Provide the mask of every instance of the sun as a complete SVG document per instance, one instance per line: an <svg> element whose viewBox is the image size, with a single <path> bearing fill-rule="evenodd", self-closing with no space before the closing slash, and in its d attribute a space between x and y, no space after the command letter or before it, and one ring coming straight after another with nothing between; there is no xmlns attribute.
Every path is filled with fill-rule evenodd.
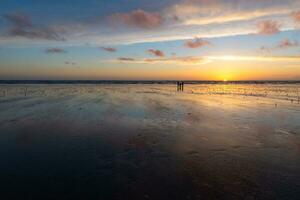
<svg viewBox="0 0 300 200"><path fill-rule="evenodd" d="M223 82L227 82L228 80L227 79L223 79Z"/></svg>

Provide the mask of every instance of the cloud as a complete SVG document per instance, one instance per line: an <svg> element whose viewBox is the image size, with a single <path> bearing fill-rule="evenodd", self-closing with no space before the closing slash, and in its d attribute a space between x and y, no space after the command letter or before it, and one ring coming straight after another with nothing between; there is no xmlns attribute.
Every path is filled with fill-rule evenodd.
<svg viewBox="0 0 300 200"><path fill-rule="evenodd" d="M187 57L177 57L163 58L149 59L145 59L141 62L148 63L155 63L170 64L174 64L191 65L196 65L205 64L211 61L207 60L203 57L189 56L185 56Z"/></svg>
<svg viewBox="0 0 300 200"><path fill-rule="evenodd" d="M183 0L178 3L173 5L166 9L167 17L171 19L175 17L177 21L184 25L199 25L218 24L222 24L230 22L247 21L259 18L274 16L285 15L290 15L292 9L298 5L294 0L287 0L283 3L282 1L278 0L234 0L230 1L226 0Z"/></svg>
<svg viewBox="0 0 300 200"><path fill-rule="evenodd" d="M184 46L188 48L198 48L212 44L208 41L204 40L200 38L196 38L193 40L189 40L185 42Z"/></svg>
<svg viewBox="0 0 300 200"><path fill-rule="evenodd" d="M120 22L124 24L129 27L135 27L139 28L148 29L156 28L162 25L163 21L163 20L162 16L158 13L153 13L138 9L129 13L116 13L114 14L109 17L110 21L114 24L120 23Z"/></svg>
<svg viewBox="0 0 300 200"><path fill-rule="evenodd" d="M148 52L152 55L159 57L164 57L165 56L164 52L163 52L159 50L149 49Z"/></svg>
<svg viewBox="0 0 300 200"><path fill-rule="evenodd" d="M266 21L261 21L257 23L258 33L258 34L267 35L272 35L277 33L280 32L280 28L281 26L278 22L270 20L264 20Z"/></svg>
<svg viewBox="0 0 300 200"><path fill-rule="evenodd" d="M66 53L68 52L63 49L59 48L49 48L45 50L46 53L53 54L57 54Z"/></svg>
<svg viewBox="0 0 300 200"><path fill-rule="evenodd" d="M207 64L215 61L219 61L238 62L245 61L252 62L250 61L257 62L281 62L300 63L300 56L245 56L229 55L225 55L223 56L201 56L203 57L197 56L176 57L162 58L150 58L152 59L144 58L139 59L129 58L118 58L118 60L110 60L110 62L119 62L120 60L124 62L139 64L169 64L176 65L197 66Z"/></svg>
<svg viewBox="0 0 300 200"><path fill-rule="evenodd" d="M224 56L209 56L205 58L214 61L220 60L223 61L231 61L229 62L238 61L236 62L243 61L249 61L272 62L300 62L300 56L240 56L228 55Z"/></svg>
<svg viewBox="0 0 300 200"><path fill-rule="evenodd" d="M74 62L65 61L65 64L68 65L76 65L76 63Z"/></svg>
<svg viewBox="0 0 300 200"><path fill-rule="evenodd" d="M296 11L298 12L293 12L292 15L293 19L295 22L300 24L300 11Z"/></svg>
<svg viewBox="0 0 300 200"><path fill-rule="evenodd" d="M151 42L171 41L180 40L190 40L195 36L203 39L207 38L254 34L258 32L256 28L256 21L274 20L282 24L281 31L295 30L295 24L291 16L296 20L296 12L295 8L299 8L300 0L215 0L176 0L161 4L155 4L156 10L134 10L118 12L109 10L105 10L103 14L89 18L78 20L63 19L55 18L50 21L57 20L58 24L44 25L38 26L27 17L20 16L9 19L5 18L7 22L17 24L23 28L14 30L12 25L6 35L13 35L19 37L0 37L0 43L11 44L24 44L23 38L55 38L60 41L62 35L69 38L67 42L71 45L78 44L84 44L88 41L92 44L99 46L109 46L123 44L131 44ZM25 40L27 45L33 45L33 40ZM35 43L42 43L47 41L34 40ZM49 31L53 33L49 35L44 33ZM109 27L109 25L115 25L115 27ZM113 28L121 28L117 31ZM106 23L111 21L112 24ZM45 21L41 18L41 22ZM133 27L132 29L127 27Z"/></svg>
<svg viewBox="0 0 300 200"><path fill-rule="evenodd" d="M299 46L299 45L298 41L290 41L289 39L285 39L281 41L280 42L277 46L277 47L283 49L281 48L286 48L295 47Z"/></svg>
<svg viewBox="0 0 300 200"><path fill-rule="evenodd" d="M113 60L110 62L115 62L119 61L131 63L142 64L172 64L177 65L175 64L190 65L199 65L208 63L210 61L202 57L187 56L185 57L178 57L160 58L144 58L140 59L128 58L118 58L117 60Z"/></svg>
<svg viewBox="0 0 300 200"><path fill-rule="evenodd" d="M269 53L273 50L276 50L289 48L298 47L299 45L298 41L294 40L295 41L292 41L288 39L284 39L282 40L272 47L270 47L262 46L260 49L262 52Z"/></svg>
<svg viewBox="0 0 300 200"><path fill-rule="evenodd" d="M109 52L115 52L118 50L116 48L108 47L101 47L102 50Z"/></svg>
<svg viewBox="0 0 300 200"><path fill-rule="evenodd" d="M272 48L264 46L262 46L262 48L261 46L259 50L264 53L270 53L272 49Z"/></svg>
<svg viewBox="0 0 300 200"><path fill-rule="evenodd" d="M117 59L120 61L135 61L135 59L133 58L125 57L121 57Z"/></svg>
<svg viewBox="0 0 300 200"><path fill-rule="evenodd" d="M23 13L16 13L12 14L4 14L3 17L4 18L9 21L14 25L18 27L33 27L32 22L29 16L28 16Z"/></svg>
<svg viewBox="0 0 300 200"><path fill-rule="evenodd" d="M11 26L7 33L9 37L10 36L17 37L22 37L30 39L39 39L52 40L62 41L66 40L62 37L58 35L58 33L49 27L45 27L37 26L33 25L32 21L31 21L30 17L23 13L13 13L11 14L6 14L2 16L5 19L11 24Z"/></svg>

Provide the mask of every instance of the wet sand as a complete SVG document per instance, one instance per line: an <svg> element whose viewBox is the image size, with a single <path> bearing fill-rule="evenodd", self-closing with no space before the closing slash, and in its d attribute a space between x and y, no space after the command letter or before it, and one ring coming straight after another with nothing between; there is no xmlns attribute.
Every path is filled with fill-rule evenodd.
<svg viewBox="0 0 300 200"><path fill-rule="evenodd" d="M121 85L0 85L0 156L1 160L0 171L1 182L0 193L2 199L161 199L300 199L300 123L299 84L250 85L203 85L185 85L184 91L176 92L176 85Z"/></svg>

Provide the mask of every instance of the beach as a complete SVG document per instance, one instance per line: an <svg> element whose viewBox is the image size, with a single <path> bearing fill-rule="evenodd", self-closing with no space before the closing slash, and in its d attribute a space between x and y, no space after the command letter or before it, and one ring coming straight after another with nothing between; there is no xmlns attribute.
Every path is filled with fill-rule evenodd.
<svg viewBox="0 0 300 200"><path fill-rule="evenodd" d="M2 199L161 199L300 199L300 84L186 84L183 91L177 91L175 84L0 84L0 155L2 162L0 166L1 186L0 190Z"/></svg>

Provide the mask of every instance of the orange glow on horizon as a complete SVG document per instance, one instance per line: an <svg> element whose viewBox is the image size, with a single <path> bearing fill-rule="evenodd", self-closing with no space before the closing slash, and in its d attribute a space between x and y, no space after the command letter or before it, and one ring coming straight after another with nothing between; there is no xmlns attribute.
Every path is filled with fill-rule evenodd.
<svg viewBox="0 0 300 200"><path fill-rule="evenodd" d="M216 81L234 80L300 80L300 75L299 64L295 62L283 64L282 62L274 62L254 61L244 60L239 57L229 56L223 56L222 59L216 60L205 64L191 65L168 63L140 64L138 63L97 63L86 66L81 66L78 68L62 67L61 64L52 64L43 68L39 68L39 66L29 66L25 68L20 67L15 69L8 67L2 69L2 77L12 77L22 79L63 79L108 80L106 79L113 80L218 80Z"/></svg>

